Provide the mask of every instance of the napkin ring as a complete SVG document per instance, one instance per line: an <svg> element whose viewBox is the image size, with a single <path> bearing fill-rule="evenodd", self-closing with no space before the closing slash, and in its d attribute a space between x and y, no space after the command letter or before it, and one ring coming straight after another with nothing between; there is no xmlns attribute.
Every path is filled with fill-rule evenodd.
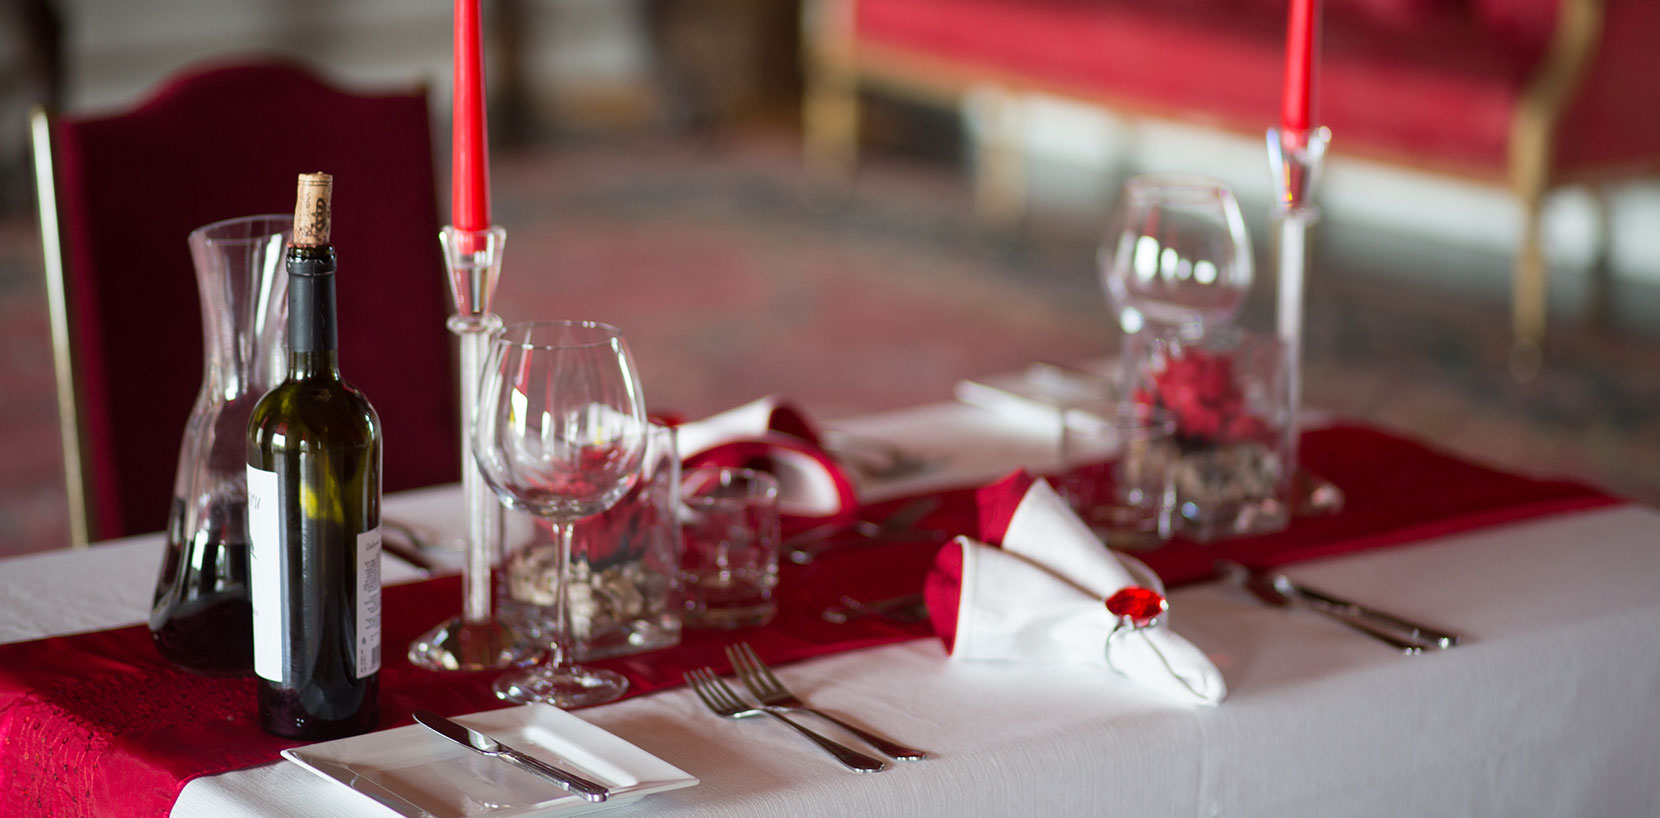
<svg viewBox="0 0 1660 818"><path fill-rule="evenodd" d="M1141 586L1128 586L1114 593L1105 600L1105 607L1117 620L1105 641L1104 656L1107 665L1121 675L1127 675L1114 663L1112 647L1116 640L1138 634L1171 676L1196 695L1202 695L1190 681L1177 672L1157 644L1146 636L1146 631L1157 626L1168 609L1168 600L1159 592Z"/></svg>
<svg viewBox="0 0 1660 818"><path fill-rule="evenodd" d="M1105 607L1117 620L1107 637L1104 656L1109 667L1122 674L1113 661L1112 647L1115 640L1156 626L1158 621L1168 609L1168 602L1164 596L1155 590L1139 586L1128 586L1117 591L1105 600ZM1143 635L1143 639L1168 668L1169 663L1155 645Z"/></svg>

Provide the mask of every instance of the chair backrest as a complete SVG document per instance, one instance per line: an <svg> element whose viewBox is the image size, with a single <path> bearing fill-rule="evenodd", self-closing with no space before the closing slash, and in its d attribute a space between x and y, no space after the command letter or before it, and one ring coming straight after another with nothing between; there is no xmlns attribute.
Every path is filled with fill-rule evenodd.
<svg viewBox="0 0 1660 818"><path fill-rule="evenodd" d="M57 296L54 340L67 342L59 394L73 388L76 429L65 436L70 483L72 532L91 541L161 529L165 525L182 434L203 374L201 312L186 236L195 228L225 218L292 211L297 173L324 170L336 176L334 238L339 248L338 300L342 370L374 402L384 427L384 486L387 491L453 481L459 476L458 406L449 335L444 328L447 307L428 107L424 87L371 95L348 93L289 63L263 62L213 65L189 70L167 81L141 106L112 116L39 116L36 125L36 161L49 280Z"/></svg>

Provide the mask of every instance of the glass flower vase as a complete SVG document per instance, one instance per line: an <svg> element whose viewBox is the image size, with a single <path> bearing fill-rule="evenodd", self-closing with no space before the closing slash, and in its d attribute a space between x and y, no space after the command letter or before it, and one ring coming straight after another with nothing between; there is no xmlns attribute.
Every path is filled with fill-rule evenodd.
<svg viewBox="0 0 1660 818"><path fill-rule="evenodd" d="M679 513L680 462L672 427L651 427L640 482L610 509L575 523L567 572L573 656L579 662L644 652L680 643L681 621L676 604L680 590L676 574L683 546ZM508 547L498 579L498 617L516 632L535 641L546 641L554 619L555 584L561 580L555 572L557 542L545 522L538 522L530 539Z"/></svg>
<svg viewBox="0 0 1660 818"><path fill-rule="evenodd" d="M1285 528L1292 516L1296 450L1285 346L1274 337L1227 325L1195 337L1145 333L1127 348L1129 388L1136 401L1160 407L1175 417L1176 431L1164 448L1175 491L1175 526L1178 534L1202 542L1267 533Z"/></svg>

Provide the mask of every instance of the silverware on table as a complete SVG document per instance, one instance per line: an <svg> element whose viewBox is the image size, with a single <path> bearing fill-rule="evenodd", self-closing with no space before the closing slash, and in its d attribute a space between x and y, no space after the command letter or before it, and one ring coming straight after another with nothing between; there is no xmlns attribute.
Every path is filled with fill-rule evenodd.
<svg viewBox="0 0 1660 818"><path fill-rule="evenodd" d="M726 655L740 679L748 689L760 702L762 707L770 711L799 712L811 714L837 725L883 753L897 760L908 761L920 760L927 757L927 751L914 749L852 724L821 710L813 708L790 692L745 641L725 647Z"/></svg>
<svg viewBox="0 0 1660 818"><path fill-rule="evenodd" d="M576 773L545 762L499 742L487 735L429 711L419 710L412 714L417 721L439 735L484 755L499 759L552 782L590 802L601 802L607 799L609 792L608 788Z"/></svg>
<svg viewBox="0 0 1660 818"><path fill-rule="evenodd" d="M1374 623L1380 626L1395 629L1407 636L1439 649L1446 649L1458 645L1462 639L1462 635L1419 622L1297 583L1285 575L1277 573L1262 573L1263 578L1271 583L1275 589L1285 595L1299 597L1309 605Z"/></svg>
<svg viewBox="0 0 1660 818"><path fill-rule="evenodd" d="M433 530L426 526L382 515L381 522L383 529L390 529L400 533L409 543L422 552L440 552L459 553L465 549L465 541L462 537Z"/></svg>
<svg viewBox="0 0 1660 818"><path fill-rule="evenodd" d="M798 564L809 564L826 551L852 547L924 541L944 538L944 532L932 529L917 528L916 524L939 507L942 501L938 496L918 498L904 504L880 521L857 520L850 524L826 524L807 529L788 538L781 545L789 560ZM856 546L848 541L849 536L863 538Z"/></svg>
<svg viewBox="0 0 1660 818"><path fill-rule="evenodd" d="M749 705L738 697L708 666L686 672L683 677L707 708L723 718L740 719L761 715L769 716L789 726L852 771L863 773L881 772L889 767L886 762L851 749L805 727L774 710Z"/></svg>
<svg viewBox="0 0 1660 818"><path fill-rule="evenodd" d="M842 624L871 615L879 616L900 624L913 624L926 620L929 616L922 593L917 592L866 603L845 595L841 597L838 604L825 608L821 613L821 619L834 624Z"/></svg>
<svg viewBox="0 0 1660 818"><path fill-rule="evenodd" d="M423 552L420 541L412 531L397 524L390 524L383 518L382 522L383 534L381 544L382 550L418 570L424 575L429 575L437 569L437 563ZM406 541L398 539L402 536Z"/></svg>
<svg viewBox="0 0 1660 818"><path fill-rule="evenodd" d="M1441 646L1415 638L1386 624L1364 618L1352 612L1314 604L1305 596L1282 589L1267 577L1238 563L1226 560L1216 560L1215 566L1225 579L1243 588L1268 606L1281 608L1295 606L1315 612L1388 645L1406 654L1418 654Z"/></svg>
<svg viewBox="0 0 1660 818"><path fill-rule="evenodd" d="M923 474L938 468L945 462L945 457L917 455L896 444L884 440L833 430L825 430L823 436L827 448L836 458L849 466L863 478L874 481L894 480Z"/></svg>

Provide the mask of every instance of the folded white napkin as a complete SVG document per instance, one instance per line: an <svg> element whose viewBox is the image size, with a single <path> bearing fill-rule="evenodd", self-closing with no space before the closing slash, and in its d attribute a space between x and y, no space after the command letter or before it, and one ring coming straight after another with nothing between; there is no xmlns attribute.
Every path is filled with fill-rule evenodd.
<svg viewBox="0 0 1660 818"><path fill-rule="evenodd" d="M1219 672L1203 653L1171 630L1165 617L1145 629L1124 628L1113 637L1119 618L1108 611L1104 601L1117 591L1140 584L1114 553L1105 547L1045 481L1032 481L1010 517L1000 548L963 536L943 548L930 578L929 606L953 659L1100 665L1187 703L1214 705L1224 697L1227 689ZM955 607L949 601L952 573L957 576Z"/></svg>
<svg viewBox="0 0 1660 818"><path fill-rule="evenodd" d="M747 466L756 465L774 474L778 481L780 514L816 518L852 515L857 509L857 501L847 476L822 447L815 429L801 412L776 396L768 396L700 420L683 423L677 427L677 447L682 460L688 467L700 465Z"/></svg>

